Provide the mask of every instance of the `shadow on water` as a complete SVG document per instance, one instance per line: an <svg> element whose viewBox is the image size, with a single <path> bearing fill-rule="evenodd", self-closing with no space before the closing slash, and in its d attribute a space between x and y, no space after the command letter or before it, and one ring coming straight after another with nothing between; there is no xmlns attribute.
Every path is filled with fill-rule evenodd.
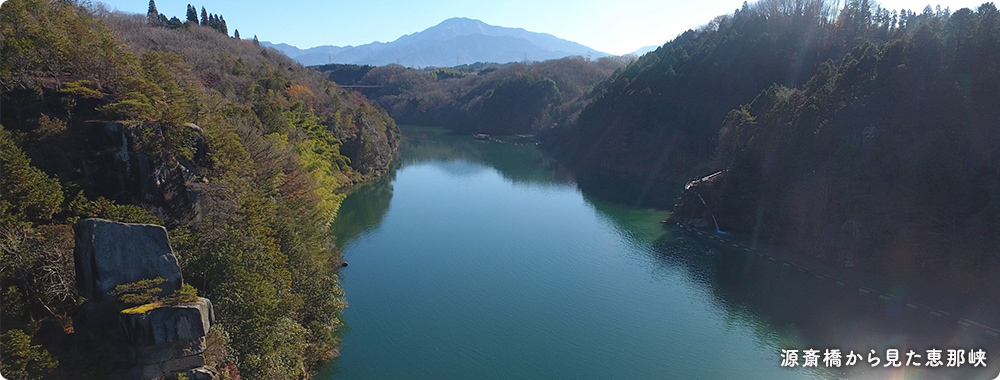
<svg viewBox="0 0 1000 380"><path fill-rule="evenodd" d="M864 357L851 367L843 367L824 376L832 378L993 379L999 371L997 365L991 365L991 355L1000 355L1000 340L976 326L964 326L956 317L927 310L904 300L885 297L827 274L808 271L718 242L708 240L691 233L672 229L654 242L655 259L662 268L684 268L692 280L703 285L730 319L752 327L760 340L773 343L783 349L799 349L800 366L803 349L818 349L821 356L826 349L840 349L845 357L852 351ZM914 363L926 364L928 349L943 349L942 362L947 365L947 349L982 350L987 354L986 367L975 367L967 362L957 368L906 366L907 353L912 350ZM886 367L888 349L898 349L901 365ZM879 358L878 366L873 367L868 359L872 349ZM819 369L827 370L820 360Z"/></svg>
<svg viewBox="0 0 1000 380"><path fill-rule="evenodd" d="M979 326L969 325L946 311L933 309L898 298L882 297L874 289L864 289L848 281L842 281L834 274L803 270L739 248L672 227L665 228L657 221L667 215L663 210L631 208L585 194L586 201L620 234L637 243L649 245L649 259L664 273L679 269L709 293L731 323L749 326L760 342L775 347L798 350L801 367L803 350L816 349L821 357L826 349L839 349L844 357L840 368L826 368L821 358L814 375L834 379L994 379L1000 371L992 358L1000 354L1000 338ZM947 368L948 349L965 350L983 350L986 354L986 367L971 365L968 360L957 368ZM912 363L927 364L927 350L942 349L942 367L930 368L907 365L907 352L913 351ZM901 366L886 366L888 349L898 349ZM851 351L862 356L855 365L848 367L843 365ZM876 367L868 360L872 349L879 361ZM780 362L780 352L775 352L776 363Z"/></svg>

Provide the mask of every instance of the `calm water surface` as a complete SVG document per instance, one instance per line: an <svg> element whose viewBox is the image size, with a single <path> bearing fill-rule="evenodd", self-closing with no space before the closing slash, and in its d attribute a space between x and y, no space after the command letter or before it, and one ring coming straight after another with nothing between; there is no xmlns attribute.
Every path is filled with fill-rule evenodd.
<svg viewBox="0 0 1000 380"><path fill-rule="evenodd" d="M871 367L866 360L848 369L781 368L781 349L837 348L866 355L874 348L884 357L885 348L924 350L928 348L990 348L994 341L874 297L864 297L820 278L791 271L739 251L660 224L666 212L608 204L581 193L569 177L554 169L535 147L477 141L465 136L450 136L435 128L405 128L400 167L386 179L359 190L346 199L334 228L350 265L340 273L349 305L343 316L350 328L343 335L341 356L318 376L324 379L511 379L694 379L993 378L999 366L960 370Z"/></svg>

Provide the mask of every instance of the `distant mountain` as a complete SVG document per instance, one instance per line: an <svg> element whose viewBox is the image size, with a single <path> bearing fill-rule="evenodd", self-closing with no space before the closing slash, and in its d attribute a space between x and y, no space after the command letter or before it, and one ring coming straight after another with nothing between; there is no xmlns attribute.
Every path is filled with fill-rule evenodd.
<svg viewBox="0 0 1000 380"><path fill-rule="evenodd" d="M352 49L352 46L343 47L328 45L319 46L307 49L303 49L284 43L275 44L261 40L261 45L277 50L307 66L310 65L329 63L332 56L345 50Z"/></svg>
<svg viewBox="0 0 1000 380"><path fill-rule="evenodd" d="M647 53L655 50L661 46L663 45L650 45L652 46L647 46L640 48L635 51L631 53L639 57L640 57Z"/></svg>
<svg viewBox="0 0 1000 380"><path fill-rule="evenodd" d="M287 44L261 43L287 55L304 65L314 65L332 63L364 64L377 66L395 63L412 67L426 67L430 66L447 67L478 62L496 62L503 63L526 60L539 61L577 55L597 58L609 55L577 43L561 39L549 34L532 32L519 28L509 28L490 25L478 20L463 18L452 18L423 31L403 36L394 41L386 43L378 42L357 46L340 47L326 45L303 50Z"/></svg>
<svg viewBox="0 0 1000 380"><path fill-rule="evenodd" d="M275 44L265 41L261 41L261 45L266 46L264 47L272 48L281 52L287 56L291 57L303 55L305 51L294 46L284 43Z"/></svg>

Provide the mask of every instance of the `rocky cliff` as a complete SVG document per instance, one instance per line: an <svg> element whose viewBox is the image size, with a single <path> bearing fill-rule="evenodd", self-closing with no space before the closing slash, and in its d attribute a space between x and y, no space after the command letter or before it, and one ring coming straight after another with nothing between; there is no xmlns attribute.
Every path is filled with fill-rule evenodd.
<svg viewBox="0 0 1000 380"><path fill-rule="evenodd" d="M81 295L87 299L77 314L78 325L92 336L105 337L104 346L110 348L104 364L111 370L109 377L113 379L151 379L175 377L182 373L190 379L215 379L219 377L205 361L206 338L214 321L214 311L210 300L198 297L183 298L177 295L183 284L183 278L164 228L156 225L120 223L94 218L78 221L74 227L76 242L74 254L78 287ZM115 295L126 293L139 282L161 278L154 288L148 289L149 301L140 305L124 305Z"/></svg>

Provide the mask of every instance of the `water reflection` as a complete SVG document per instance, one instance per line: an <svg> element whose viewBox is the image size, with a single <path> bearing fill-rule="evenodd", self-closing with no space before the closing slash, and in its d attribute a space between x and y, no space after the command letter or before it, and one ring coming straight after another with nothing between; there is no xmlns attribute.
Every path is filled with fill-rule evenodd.
<svg viewBox="0 0 1000 380"><path fill-rule="evenodd" d="M772 342L778 347L801 350L810 349L840 349L845 355L851 351L864 356L858 365L825 374L830 378L861 378L954 379L995 378L997 365L974 368L969 362L958 368L919 368L914 365L886 368L886 349L897 349L905 365L907 352L914 351L913 363L925 364L927 349L981 349L990 354L1000 354L1000 342L980 328L960 325L956 316L938 315L899 298L879 297L878 292L865 292L849 281L841 281L834 275L812 271L801 271L790 265L732 247L727 243L714 242L683 231L677 234L664 234L655 244L658 261L663 268L683 267L695 281L702 284L731 318L752 327L761 340ZM868 359L871 349L880 359L879 366L873 367Z"/></svg>
<svg viewBox="0 0 1000 380"><path fill-rule="evenodd" d="M336 218L331 228L337 241L338 246L342 249L361 236L378 228L389 209L390 204L393 194L393 185L399 165L397 161L390 169L387 175L373 182L355 190L352 195L346 198L341 205Z"/></svg>
<svg viewBox="0 0 1000 380"><path fill-rule="evenodd" d="M400 159L393 163L387 175L354 191L342 204L332 228L339 247L343 248L367 232L377 229L389 208L393 193L393 184L398 170L404 167L429 162L438 162L438 167L454 176L470 176L494 168L508 181L542 186L553 185L565 186L573 183L572 176L533 145L514 142L507 144L476 140L470 136L451 134L448 130L438 127L404 126L400 150ZM512 141L519 141L515 138L500 137Z"/></svg>
<svg viewBox="0 0 1000 380"><path fill-rule="evenodd" d="M351 307L346 322L359 326L345 342L342 376L362 378L417 377L432 378L458 374L503 378L534 377L579 377L712 378L748 378L954 378L993 378L1000 370L963 366L961 370L871 367L866 358L874 348L885 363L885 349L914 350L923 357L927 349L981 349L1000 356L996 339L957 324L954 317L937 317L853 288L740 250L659 224L666 212L623 206L572 191L573 178L553 165L534 147L476 141L469 136L452 136L437 128L405 128L402 146L399 180L394 194L395 169L387 178L358 190L346 199L334 228L342 247L358 243L344 277ZM847 371L817 370L806 372L778 369L780 348L855 351L865 358ZM387 219L393 195L398 202ZM319 378L334 377L333 369Z"/></svg>
<svg viewBox="0 0 1000 380"><path fill-rule="evenodd" d="M441 162L447 164L438 166L456 175L470 175L492 168L498 171L505 179L515 183L524 183L536 185L548 185L555 184L564 185L573 183L573 179L569 172L560 168L553 160L543 154L536 146L526 143L515 137L499 136L500 140L510 142L505 144L489 141L477 140L468 135L454 135L441 128L409 126L402 128L404 138L401 143L401 157L404 167L425 162Z"/></svg>
<svg viewBox="0 0 1000 380"><path fill-rule="evenodd" d="M993 379L1000 370L997 365L974 367L968 362L957 369L940 367L931 369L905 365L908 351L913 350L912 363L926 364L926 350L943 349L942 359L946 363L947 349L982 350L987 353L987 365L991 355L1000 355L1000 341L981 327L960 322L959 317L967 314L948 315L901 298L880 297L878 291L865 293L850 281L841 281L836 273L823 273L822 269L805 271L759 255L670 226L665 228L656 222L667 215L663 211L627 207L585 195L588 203L621 235L639 244L648 244L649 260L656 262L662 273L674 273L679 267L694 282L710 293L716 304L732 323L750 327L762 344L778 348L802 350L811 349L840 349L845 357L852 351L864 357L855 366L836 369L824 368L822 361L814 374L826 378L985 379ZM902 366L885 367L887 349L899 349ZM870 350L874 350L881 362L874 368L869 361Z"/></svg>

